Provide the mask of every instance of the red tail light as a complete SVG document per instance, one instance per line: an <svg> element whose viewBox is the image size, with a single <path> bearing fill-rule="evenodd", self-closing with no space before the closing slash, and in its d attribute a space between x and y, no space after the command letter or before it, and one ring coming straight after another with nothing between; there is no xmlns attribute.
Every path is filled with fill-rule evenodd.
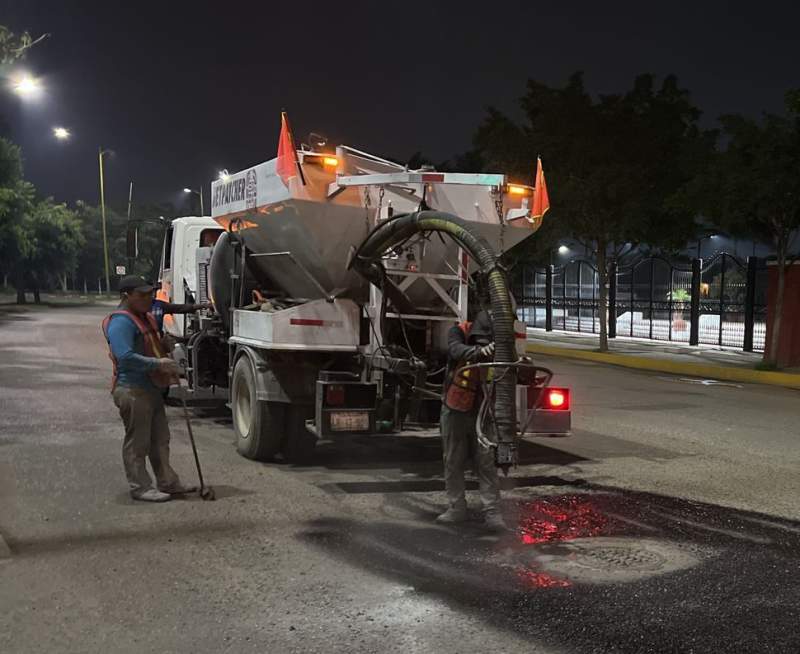
<svg viewBox="0 0 800 654"><path fill-rule="evenodd" d="M569 389L563 388L547 388L545 391L545 396L542 404L542 408L552 410L569 410L570 406L570 396Z"/></svg>
<svg viewBox="0 0 800 654"><path fill-rule="evenodd" d="M340 406L345 404L345 388L341 385L328 385L326 389L326 404L329 406Z"/></svg>

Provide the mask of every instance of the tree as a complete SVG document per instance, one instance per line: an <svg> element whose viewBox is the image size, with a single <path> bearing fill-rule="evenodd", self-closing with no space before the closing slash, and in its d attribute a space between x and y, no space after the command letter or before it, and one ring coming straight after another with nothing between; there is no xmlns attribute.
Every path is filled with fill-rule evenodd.
<svg viewBox="0 0 800 654"><path fill-rule="evenodd" d="M24 226L24 221L34 202L35 191L32 185L22 178L22 159L19 147L4 138L0 138L0 261L4 267L3 273L12 275L17 293L17 303L25 303L24 284L24 270L21 263L30 251L30 242Z"/></svg>
<svg viewBox="0 0 800 654"><path fill-rule="evenodd" d="M54 281L60 281L62 286L66 288L65 275L75 271L79 254L85 243L80 224L74 213L63 204L56 204L51 197L34 204L23 222L28 244L26 255L21 263L25 271L25 279L31 283L36 304L40 302L40 288L52 286Z"/></svg>
<svg viewBox="0 0 800 654"><path fill-rule="evenodd" d="M652 75L640 75L628 93L602 96L595 100L584 88L582 73L575 73L563 88L553 88L530 79L526 93L520 100L524 118L519 124L492 107L474 137L475 153L489 169L502 170L521 180L532 178L537 154L543 157L552 208L546 219L558 225L554 230L579 241L595 254L600 282L600 350L608 349L607 326L609 272L632 243L669 246L683 239L693 223L693 213L671 199L703 168L714 145L715 133L701 131L697 124L701 112L691 104L688 92L678 86L675 76L666 77L657 89Z"/></svg>
<svg viewBox="0 0 800 654"><path fill-rule="evenodd" d="M132 217L132 224L138 228L138 255L131 273L139 274L154 279L160 263L164 236L164 229L168 222L160 220L160 216L174 215L175 211L174 206L166 205L146 205L135 208ZM104 276L103 246L100 208L78 200L75 212L81 228L85 243L79 255L75 274L79 284L84 284L89 288L94 288L98 280ZM126 264L127 258L127 217L121 212L107 205L106 213L109 248L109 260L112 272L116 265Z"/></svg>
<svg viewBox="0 0 800 654"><path fill-rule="evenodd" d="M160 218L166 215L174 215L174 208L168 205L146 205L137 209L131 221L137 232L138 254L136 258L132 272L153 280L157 278L162 255L165 231L170 220ZM114 245L114 250L125 254L126 239L120 237Z"/></svg>
<svg viewBox="0 0 800 654"><path fill-rule="evenodd" d="M800 226L800 96L800 89L786 94L786 116L767 114L759 121L736 115L725 115L720 118L726 146L719 153L708 175L706 196L713 199L708 210L719 225L737 236L747 236L773 245L776 254L777 276L774 317L770 335L770 346L764 357L765 363L777 366L777 350L781 329L787 267L795 260L791 255L794 237Z"/></svg>
<svg viewBox="0 0 800 654"><path fill-rule="evenodd" d="M27 50L47 37L47 34L42 35L34 40L27 31L18 35L14 34L7 26L0 25L0 65L7 65L25 56Z"/></svg>
<svg viewBox="0 0 800 654"><path fill-rule="evenodd" d="M74 273L83 254L83 247L87 240L84 234L84 226L75 214L63 204L58 204L51 198L37 200L34 186L23 179L22 158L20 148L4 138L0 138L0 273L11 276L17 293L17 303L26 303L25 289L29 286L33 288L35 301L39 302L39 290L59 283L66 290L66 276Z"/></svg>
<svg viewBox="0 0 800 654"><path fill-rule="evenodd" d="M76 270L76 276L87 288L94 288L96 282L104 276L104 256L101 212L99 207L93 206L79 200L76 204L76 216L81 226L81 232L86 243L79 255ZM115 260L115 253L114 249L115 239L124 229L125 218L110 208L106 206L107 232L110 246L109 259L112 266Z"/></svg>
<svg viewBox="0 0 800 654"><path fill-rule="evenodd" d="M0 261L11 262L18 249L18 245L21 235L17 221L20 209L20 196L22 180L22 161L19 147L4 138L0 138Z"/></svg>

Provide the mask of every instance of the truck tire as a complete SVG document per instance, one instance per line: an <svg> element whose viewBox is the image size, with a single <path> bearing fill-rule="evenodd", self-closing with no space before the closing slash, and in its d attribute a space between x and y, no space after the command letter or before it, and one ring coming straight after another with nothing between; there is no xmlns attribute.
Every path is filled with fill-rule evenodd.
<svg viewBox="0 0 800 654"><path fill-rule="evenodd" d="M305 423L306 419L314 418L314 405L289 405L288 409L286 435L281 452L286 462L294 464L308 464L312 461L317 441L317 436L307 430Z"/></svg>
<svg viewBox="0 0 800 654"><path fill-rule="evenodd" d="M238 452L246 458L261 461L270 460L280 451L285 431L285 404L257 399L255 376L249 358L243 355L235 365L232 380L232 390L231 405Z"/></svg>

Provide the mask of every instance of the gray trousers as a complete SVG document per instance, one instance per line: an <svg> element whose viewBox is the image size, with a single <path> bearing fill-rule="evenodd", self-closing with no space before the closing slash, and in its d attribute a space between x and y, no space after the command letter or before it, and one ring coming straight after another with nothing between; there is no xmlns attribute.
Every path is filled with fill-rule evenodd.
<svg viewBox="0 0 800 654"><path fill-rule="evenodd" d="M464 476L467 460L472 459L474 472L478 478L480 496L484 510L495 509L499 501L499 486L497 470L492 451L488 451L478 445L475 424L478 411L462 412L455 411L443 405L441 411L440 426L443 442L444 474L447 498L451 507L462 508L466 506Z"/></svg>
<svg viewBox="0 0 800 654"><path fill-rule="evenodd" d="M169 462L169 453L170 432L165 412L164 401L161 391L122 386L118 386L113 393L113 398L125 426L125 433L122 450L123 462L131 494L134 497L153 487L152 480L147 470L145 459L149 458L159 489L166 491L179 485L179 479Z"/></svg>

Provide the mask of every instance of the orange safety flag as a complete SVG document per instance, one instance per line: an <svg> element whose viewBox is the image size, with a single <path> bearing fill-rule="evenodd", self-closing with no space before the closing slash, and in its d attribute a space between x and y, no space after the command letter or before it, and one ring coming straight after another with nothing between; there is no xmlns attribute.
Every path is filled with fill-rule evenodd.
<svg viewBox="0 0 800 654"><path fill-rule="evenodd" d="M533 219L542 218L549 209L550 205L541 158L539 157L537 161L537 167L533 197L533 205L531 215Z"/></svg>
<svg viewBox="0 0 800 654"><path fill-rule="evenodd" d="M305 182L299 164L297 157L297 153L289 124L288 118L285 112L281 112L281 129L279 137L276 166L276 172L287 186L290 178L300 175L303 185Z"/></svg>

